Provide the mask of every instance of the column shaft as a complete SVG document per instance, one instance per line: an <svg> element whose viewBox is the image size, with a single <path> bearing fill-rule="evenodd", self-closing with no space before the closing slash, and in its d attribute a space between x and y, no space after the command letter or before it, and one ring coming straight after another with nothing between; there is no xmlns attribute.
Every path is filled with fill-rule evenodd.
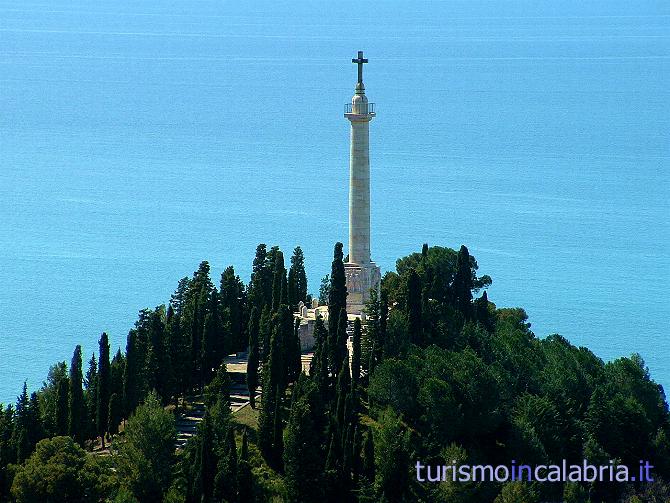
<svg viewBox="0 0 670 503"><path fill-rule="evenodd" d="M351 121L350 156L349 218L349 262L360 264L366 264L370 262L370 178L369 155L369 119L357 121Z"/></svg>

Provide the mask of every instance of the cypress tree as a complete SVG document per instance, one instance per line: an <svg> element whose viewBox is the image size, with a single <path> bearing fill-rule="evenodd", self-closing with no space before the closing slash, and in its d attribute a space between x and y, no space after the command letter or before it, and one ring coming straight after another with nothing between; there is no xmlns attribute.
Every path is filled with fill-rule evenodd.
<svg viewBox="0 0 670 503"><path fill-rule="evenodd" d="M122 401L120 396L116 393L111 393L109 403L108 424L107 431L113 435L117 434L119 430L119 426L122 420Z"/></svg>
<svg viewBox="0 0 670 503"><path fill-rule="evenodd" d="M318 301L319 305L327 305L329 296L330 286L330 275L327 275L322 278L320 284L319 288Z"/></svg>
<svg viewBox="0 0 670 503"><path fill-rule="evenodd" d="M315 349L310 368L310 375L315 381L318 387L319 392L323 401L327 401L329 374L329 367L328 362L329 354L327 336L328 335L321 316L317 314L315 322L314 331Z"/></svg>
<svg viewBox="0 0 670 503"><path fill-rule="evenodd" d="M324 477L325 481L324 485L325 487L324 493L328 503L339 503L346 500L346 489L343 478L342 465L342 461L341 442L335 433L331 433L328 451L326 460Z"/></svg>
<svg viewBox="0 0 670 503"><path fill-rule="evenodd" d="M275 394L272 385L271 375L273 370L269 367L273 364L270 359L268 363L264 368L262 375L263 380L261 409L259 414L258 425L258 447L265 460L270 463L273 458L275 399Z"/></svg>
<svg viewBox="0 0 670 503"><path fill-rule="evenodd" d="M86 414L82 384L83 379L82 370L82 350L80 345L77 345L74 351L69 371L68 417L68 435L72 437L76 442L82 445L86 437L87 431L85 419Z"/></svg>
<svg viewBox="0 0 670 503"><path fill-rule="evenodd" d="M175 394L182 394L186 391L188 383L190 367L189 352L189 340L185 331L182 325L182 319L188 288L189 290L190 279L187 276L179 281L177 289L171 298L166 315L166 328L168 339L168 344L170 367L171 392Z"/></svg>
<svg viewBox="0 0 670 503"><path fill-rule="evenodd" d="M423 346L424 342L423 337L422 306L422 289L421 280L415 269L411 269L407 278L407 301L406 310L409 327L411 342L419 346Z"/></svg>
<svg viewBox="0 0 670 503"><path fill-rule="evenodd" d="M351 366L352 378L352 388L356 389L359 383L361 366L361 333L362 331L360 318L357 317L354 322Z"/></svg>
<svg viewBox="0 0 670 503"><path fill-rule="evenodd" d="M206 413L198 428L198 435L199 439L198 450L198 483L200 500L210 503L214 490L214 482L216 474L217 462L214 450L214 437L210 414Z"/></svg>
<svg viewBox="0 0 670 503"><path fill-rule="evenodd" d="M376 289L371 289L370 293L370 297L365 307L366 317L365 325L366 329L365 333L362 338L361 347L361 366L362 370L366 371L366 375L369 376L374 365L375 359L375 354L374 349L380 347L380 304L379 295Z"/></svg>
<svg viewBox="0 0 670 503"><path fill-rule="evenodd" d="M244 324L245 293L243 283L236 274L233 266L228 266L221 275L220 288L220 301L221 311L227 313L227 317L230 331L230 340L228 344L228 351L232 351L245 350L247 343L246 332Z"/></svg>
<svg viewBox="0 0 670 503"><path fill-rule="evenodd" d="M292 332L292 324L289 317L288 321L285 312L289 309L284 309L273 315L273 333L271 341L270 357L269 355L272 389L273 391L278 390L282 397L287 385L287 381L286 344L287 340L286 331Z"/></svg>
<svg viewBox="0 0 670 503"><path fill-rule="evenodd" d="M277 249L275 253L275 261L273 275L272 292L272 311L277 312L280 306L287 303L287 286L286 269L284 263L284 257L282 251Z"/></svg>
<svg viewBox="0 0 670 503"><path fill-rule="evenodd" d="M15 427L13 433L12 444L15 446L17 463L22 463L29 455L32 449L29 432L30 421L29 412L29 398L27 390L27 383L24 382L22 392L17 398L15 418Z"/></svg>
<svg viewBox="0 0 670 503"><path fill-rule="evenodd" d="M87 421L86 434L87 437L91 438L96 436L96 417L98 380L97 369L97 362L94 353L89 361L85 382L86 392L85 396Z"/></svg>
<svg viewBox="0 0 670 503"><path fill-rule="evenodd" d="M147 336L148 348L146 360L146 373L149 390L155 390L161 398L162 402L166 404L168 397L169 369L170 365L167 344L167 340L164 321L164 306L159 306L154 311L149 314L148 332Z"/></svg>
<svg viewBox="0 0 670 503"><path fill-rule="evenodd" d="M275 408L273 430L273 466L278 471L283 471L283 454L284 450L283 433L283 424L281 407L282 402L279 388L277 390L275 404Z"/></svg>
<svg viewBox="0 0 670 503"><path fill-rule="evenodd" d="M297 312L297 305L298 305L296 289L296 283L295 276L296 272L292 264L288 271L287 282L287 301L290 308L292 312ZM292 262L293 258L292 256L291 260Z"/></svg>
<svg viewBox="0 0 670 503"><path fill-rule="evenodd" d="M209 301L206 316L205 314L201 345L200 346L201 353L199 367L201 372L200 377L200 386L201 388L212 379L216 367L220 365L226 353L224 337L218 304L218 292L213 288Z"/></svg>
<svg viewBox="0 0 670 503"><path fill-rule="evenodd" d="M98 380L96 415L96 433L101 436L103 449L105 446L105 437L107 430L109 420L108 416L109 408L110 384L110 363L109 354L110 348L107 334L103 331L99 343Z"/></svg>
<svg viewBox="0 0 670 503"><path fill-rule="evenodd" d="M253 501L253 479L249 459L248 438L247 429L245 428L242 435L242 442L238 459L238 489L239 501L243 503Z"/></svg>
<svg viewBox="0 0 670 503"><path fill-rule="evenodd" d="M266 305L262 311L259 323L259 339L261 343L261 354L263 363L265 364L269 357L271 347L272 325L272 316L269 305Z"/></svg>
<svg viewBox="0 0 670 503"><path fill-rule="evenodd" d="M452 288L455 301L455 306L463 315L466 320L472 319L472 298L473 278L471 260L467 247L462 244L457 257L456 272L454 278Z"/></svg>
<svg viewBox="0 0 670 503"><path fill-rule="evenodd" d="M336 344L334 350L334 357L336 362L340 362L348 355L347 344L348 334L347 336L348 318L347 313L345 308L342 308L339 315L337 330ZM339 367L335 365L333 374L336 374Z"/></svg>
<svg viewBox="0 0 670 503"><path fill-rule="evenodd" d="M56 398L54 418L56 433L59 436L67 435L68 431L68 407L69 383L67 378L63 377L58 380L56 391Z"/></svg>
<svg viewBox="0 0 670 503"><path fill-rule="evenodd" d="M252 409L255 408L255 397L258 384L259 354L259 331L258 308L254 305L251 310L248 327L249 339L249 344L247 370L247 384L249 392L250 405Z"/></svg>
<svg viewBox="0 0 670 503"><path fill-rule="evenodd" d="M274 327L267 364L263 366L262 406L259 418L259 447L266 461L274 468L278 468L278 450L276 432L277 423L276 416L280 406L281 398L285 389L283 385L285 370L283 359L281 324L279 320L279 314L273 315Z"/></svg>
<svg viewBox="0 0 670 503"><path fill-rule="evenodd" d="M475 301L474 309L475 313L475 318L489 333L493 333L495 330L495 317L489 307L489 302L487 292L483 291L482 296Z"/></svg>
<svg viewBox="0 0 670 503"><path fill-rule="evenodd" d="M140 340L140 335L137 329L133 329L129 331L127 338L126 353L123 381L123 396L124 414L126 418L134 411L142 399L145 391L144 380L144 364L145 358L144 347Z"/></svg>
<svg viewBox="0 0 670 503"><path fill-rule="evenodd" d="M338 376L337 387L335 423L335 429L336 437L341 443L343 437L346 433L347 414L345 414L348 396L351 392L351 382L349 362L349 357L344 357L341 369Z"/></svg>
<svg viewBox="0 0 670 503"><path fill-rule="evenodd" d="M267 273L266 268L267 264L267 252L265 244L259 244L256 249L256 252L252 267L251 281L249 287L249 302L250 306L255 306L260 313L268 302L266 292L268 289L266 285L267 279Z"/></svg>
<svg viewBox="0 0 670 503"><path fill-rule="evenodd" d="M110 383L110 395L116 393L120 399L123 395L123 374L125 366L125 359L119 348L112 359L110 366L110 374L111 378Z"/></svg>
<svg viewBox="0 0 670 503"><path fill-rule="evenodd" d="M304 265L304 254L299 245L294 250L291 260L291 264L289 272L288 287L288 300L290 308L295 311L299 302L306 302L307 296L307 280Z"/></svg>
<svg viewBox="0 0 670 503"><path fill-rule="evenodd" d="M379 326L379 344L377 346L375 353L375 362L380 362L384 355L383 350L384 346L388 340L387 333L387 329L389 313L389 306L387 294L386 292L382 290L380 296Z"/></svg>
<svg viewBox="0 0 670 503"><path fill-rule="evenodd" d="M372 430L368 429L365 435L362 450L362 457L361 461L362 465L362 474L369 482L373 482L375 479L375 465L374 444Z"/></svg>
<svg viewBox="0 0 670 503"><path fill-rule="evenodd" d="M27 413L27 434L29 448L29 452L32 452L39 441L46 437L44 425L41 419L41 404L37 392L32 392L29 399Z"/></svg>
<svg viewBox="0 0 670 503"><path fill-rule="evenodd" d="M303 388L301 394L293 401L286 430L286 440L284 454L285 479L289 501L297 503L320 503L323 497L323 452L321 448L322 435L314 408L314 401L319 399L316 384L310 381L302 382Z"/></svg>
<svg viewBox="0 0 670 503"><path fill-rule="evenodd" d="M302 371L301 348L299 335L300 319L296 318L294 323L292 332L291 332L287 346L288 374L288 382L295 382ZM290 312L287 308L287 315L292 317Z"/></svg>
<svg viewBox="0 0 670 503"><path fill-rule="evenodd" d="M362 469L361 455L362 453L362 444L361 429L359 424L356 424L354 428L354 432L352 448L352 480L354 488L358 488Z"/></svg>
<svg viewBox="0 0 670 503"><path fill-rule="evenodd" d="M340 361L338 353L332 351L336 346L338 325L340 313L344 308L346 312L346 300L347 296L346 283L346 279L343 260L343 244L339 242L335 244L334 253L334 257L331 268L330 281L330 286L328 296L328 311L329 315L328 322L328 329L330 341L332 346L331 351L331 364L336 371Z"/></svg>
<svg viewBox="0 0 670 503"><path fill-rule="evenodd" d="M186 293L186 300L181 321L184 331L189 334L190 346L189 354L190 366L190 371L187 375L192 386L200 383L202 375L202 350L201 346L206 315L214 288L209 275L210 267L208 261L203 261L195 273Z"/></svg>
<svg viewBox="0 0 670 503"><path fill-rule="evenodd" d="M236 503L239 501L238 496L238 463L236 446L234 438L234 429L228 428L224 445L223 454L219 460L217 467L217 472L214 483L214 500L219 501L224 501L228 503Z"/></svg>
<svg viewBox="0 0 670 503"><path fill-rule="evenodd" d="M343 480L347 487L351 487L353 467L354 443L355 425L350 423L346 425L343 437L343 457L342 462Z"/></svg>

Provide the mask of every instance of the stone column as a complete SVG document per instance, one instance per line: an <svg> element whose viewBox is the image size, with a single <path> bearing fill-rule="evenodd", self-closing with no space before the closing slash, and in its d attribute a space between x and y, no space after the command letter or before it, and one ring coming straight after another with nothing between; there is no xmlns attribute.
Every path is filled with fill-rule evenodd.
<svg viewBox="0 0 670 503"><path fill-rule="evenodd" d="M350 174L349 197L349 262L363 265L370 262L370 177L369 154L369 123L373 116L367 112L368 104L364 95L355 95L352 101L352 112L348 118L351 122L350 143Z"/></svg>
<svg viewBox="0 0 670 503"><path fill-rule="evenodd" d="M367 62L360 51L357 58L351 61L359 65L358 80L353 97L345 112L345 116L350 122L349 240L349 258L345 266L347 289L347 312L351 314L361 314L369 297L370 290L379 288L381 277L380 269L371 259L370 232L370 170L369 147L369 123L375 117L374 105L368 102L362 80L362 64Z"/></svg>

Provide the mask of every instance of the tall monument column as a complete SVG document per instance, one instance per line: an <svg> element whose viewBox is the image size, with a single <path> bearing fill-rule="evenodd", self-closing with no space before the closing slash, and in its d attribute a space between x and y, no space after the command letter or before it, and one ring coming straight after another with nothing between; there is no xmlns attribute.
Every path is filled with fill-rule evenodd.
<svg viewBox="0 0 670 503"><path fill-rule="evenodd" d="M358 51L358 57L351 61L358 65L358 79L351 102L345 105L345 116L350 122L350 173L349 196L349 259L345 266L347 285L347 311L352 314L360 314L369 298L371 289L378 289L381 278L380 268L371 260L370 243L370 174L369 151L369 123L375 116L374 103L368 103L363 82L363 65L369 61L363 57L363 51Z"/></svg>

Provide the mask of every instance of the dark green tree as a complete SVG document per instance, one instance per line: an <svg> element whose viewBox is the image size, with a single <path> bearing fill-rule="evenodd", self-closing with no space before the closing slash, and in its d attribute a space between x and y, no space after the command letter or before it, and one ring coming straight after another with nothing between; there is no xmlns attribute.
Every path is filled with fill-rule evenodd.
<svg viewBox="0 0 670 503"><path fill-rule="evenodd" d="M321 316L317 315L314 328L314 335L315 347L310 369L310 375L315 381L323 401L327 400L329 380L329 361L328 334Z"/></svg>
<svg viewBox="0 0 670 503"><path fill-rule="evenodd" d="M411 269L407 278L407 299L406 310L410 334L410 339L412 343L420 346L424 346L422 310L422 297L423 293L421 279L415 270Z"/></svg>
<svg viewBox="0 0 670 503"><path fill-rule="evenodd" d="M220 305L222 313L222 320L226 320L230 331L230 339L228 345L228 351L239 351L245 349L248 341L245 324L246 296L244 285L238 275L236 275L233 266L228 266L221 275L220 288Z"/></svg>
<svg viewBox="0 0 670 503"><path fill-rule="evenodd" d="M23 465L18 466L11 489L13 500L19 503L53 502L60 501L74 503L84 503L104 500L108 496L105 485L105 468L98 458L88 454L69 437L60 436L43 440L38 443L35 451Z"/></svg>
<svg viewBox="0 0 670 503"><path fill-rule="evenodd" d="M359 383L361 370L361 341L362 333L361 320L357 317L354 322L353 338L352 343L352 356L351 361L352 383L353 390L357 388Z"/></svg>
<svg viewBox="0 0 670 503"><path fill-rule="evenodd" d="M216 289L213 289L209 301L207 312L204 319L204 325L201 344L200 345L201 354L199 367L201 371L200 382L201 389L213 377L215 370L221 363L227 351L223 326L219 309L219 297Z"/></svg>
<svg viewBox="0 0 670 503"><path fill-rule="evenodd" d="M245 428L242 435L242 440L238 460L238 480L239 502L248 502L253 501L253 479L249 457L248 436L246 428Z"/></svg>
<svg viewBox="0 0 670 503"><path fill-rule="evenodd" d="M319 305L327 305L328 303L330 287L330 275L325 275L321 280L318 297L318 301Z"/></svg>
<svg viewBox="0 0 670 503"><path fill-rule="evenodd" d="M351 406L347 407L351 392L351 381L349 361L348 356L345 356L338 376L336 392L336 405L333 431L341 446L345 438L347 426L351 417Z"/></svg>
<svg viewBox="0 0 670 503"><path fill-rule="evenodd" d="M116 435L119 430L119 426L123 418L122 412L122 401L120 396L116 393L111 393L109 403L108 422L108 426L107 431L112 435Z"/></svg>
<svg viewBox="0 0 670 503"><path fill-rule="evenodd" d="M362 467L362 474L369 482L373 482L375 479L375 465L374 444L372 430L368 429L364 437L361 459Z"/></svg>
<svg viewBox="0 0 670 503"><path fill-rule="evenodd" d="M283 254L280 250L276 250L275 255L275 260L273 273L272 294L272 311L277 312L280 306L287 303L288 286L287 283L286 269L284 263L284 258Z"/></svg>
<svg viewBox="0 0 670 503"><path fill-rule="evenodd" d="M288 382L295 382L302 371L301 346L299 335L300 325L300 319L296 318L293 326L293 330L287 342L287 364ZM288 312L289 316L292 313Z"/></svg>
<svg viewBox="0 0 670 503"><path fill-rule="evenodd" d="M509 482L503 485L502 489L499 495L495 498L494 503L516 503L520 502L529 503L536 503L540 501L540 499L537 493L531 486L526 483L516 481L518 482Z"/></svg>
<svg viewBox="0 0 670 503"><path fill-rule="evenodd" d="M276 337L277 349L277 354L274 360L272 370L277 373L273 381L282 397L288 386L291 376L290 369L293 368L295 355L293 350L294 346L293 342L294 334L293 317L287 305L282 304L273 318L273 338Z"/></svg>
<svg viewBox="0 0 670 503"><path fill-rule="evenodd" d="M8 465L16 463L16 449L12 442L12 435L14 428L14 409L12 405L8 405L5 409L0 405L0 498L4 499L8 499L9 486L11 485L11 478L12 474L9 474Z"/></svg>
<svg viewBox="0 0 670 503"><path fill-rule="evenodd" d="M362 337L361 344L361 367L366 373L368 377L375 366L376 362L380 359L383 342L381 332L380 310L381 306L377 289L372 289L368 300L365 307L365 332Z"/></svg>
<svg viewBox="0 0 670 503"><path fill-rule="evenodd" d="M97 361L93 353L90 359L84 382L85 387L86 423L86 437L91 438L96 437L96 419L98 379L97 365Z"/></svg>
<svg viewBox="0 0 670 503"><path fill-rule="evenodd" d="M259 329L258 308L254 305L251 310L248 327L249 339L248 346L247 381L247 385L249 393L250 407L255 409L255 398L259 381L258 374L260 358L259 345Z"/></svg>
<svg viewBox="0 0 670 503"><path fill-rule="evenodd" d="M40 412L40 420L47 436L53 436L58 434L57 424L59 407L58 401L59 395L58 391L60 386L62 386L61 381L67 381L68 377L67 364L63 361L50 366L48 373L47 378L39 392ZM61 389L60 399L61 397L61 405L60 410L62 414L62 404L63 394ZM62 422L61 424L61 434L62 432Z"/></svg>
<svg viewBox="0 0 670 503"><path fill-rule="evenodd" d="M217 465L217 471L214 482L214 501L224 501L228 503L236 503L239 501L238 496L238 465L237 452L233 428L228 428L222 454Z"/></svg>
<svg viewBox="0 0 670 503"><path fill-rule="evenodd" d="M76 345L69 370L68 420L68 435L75 439L78 444L82 446L87 434L86 414L83 390L82 385L83 380L82 367L82 350L80 345Z"/></svg>
<svg viewBox="0 0 670 503"><path fill-rule="evenodd" d="M249 301L250 307L255 306L261 314L264 307L272 302L272 273L275 262L270 262L265 244L259 244L256 250L256 254L253 262L251 280L249 287Z"/></svg>
<svg viewBox="0 0 670 503"><path fill-rule="evenodd" d="M96 416L96 433L101 436L102 447L105 448L105 438L109 421L108 415L109 409L110 383L111 382L109 353L110 349L107 333L103 332L99 341L99 353L98 368L97 391Z"/></svg>
<svg viewBox="0 0 670 503"><path fill-rule="evenodd" d="M408 468L410 464L409 441L409 433L405 430L399 417L390 410L382 412L379 422L380 426L375 443L376 466L376 487L380 494L388 501L405 501L410 491L410 477Z"/></svg>
<svg viewBox="0 0 670 503"><path fill-rule="evenodd" d="M67 377L63 377L58 382L57 386L56 405L54 417L55 417L55 428L57 436L63 436L68 434L68 409L69 381Z"/></svg>
<svg viewBox="0 0 670 503"><path fill-rule="evenodd" d="M311 381L305 381L301 386L301 394L293 400L286 429L286 437L284 453L285 479L288 496L288 501L298 503L320 503L324 497L322 480L324 475L323 452L321 448L323 432L320 428L320 422L317 417L318 411L314 410L313 403L320 399L318 389L315 383Z"/></svg>
<svg viewBox="0 0 670 503"><path fill-rule="evenodd" d="M261 358L263 363L265 364L269 356L271 347L272 325L272 314L270 309L270 305L266 305L262 310L259 322L259 340L261 344Z"/></svg>
<svg viewBox="0 0 670 503"><path fill-rule="evenodd" d="M184 277L179 282L176 290L172 295L166 314L166 328L168 339L168 347L171 373L170 380L170 384L171 392L175 394L183 394L187 389L189 379L190 365L189 355L190 345L190 340L184 327L182 320L186 300L186 296L189 289L190 281L189 277Z"/></svg>
<svg viewBox="0 0 670 503"><path fill-rule="evenodd" d="M306 302L307 298L307 279L304 264L304 254L299 245L294 250L291 260L291 264L288 275L288 303L292 311L296 311L299 302Z"/></svg>
<svg viewBox="0 0 670 503"><path fill-rule="evenodd" d="M284 449L283 432L282 399L279 388L277 389L275 401L275 410L273 420L274 420L273 427L273 456L271 465L279 472L283 472L283 455Z"/></svg>
<svg viewBox="0 0 670 503"><path fill-rule="evenodd" d="M146 346L142 340L141 333L136 329L131 329L127 337L126 354L123 381L123 391L124 413L126 417L132 413L142 399L146 391L144 365L146 358Z"/></svg>
<svg viewBox="0 0 670 503"><path fill-rule="evenodd" d="M475 301L474 310L475 320L480 323L489 333L493 333L495 329L495 316L486 291L484 291L481 296Z"/></svg>
<svg viewBox="0 0 670 503"><path fill-rule="evenodd" d="M31 420L30 401L27 389L27 384L25 381L23 387L21 394L17 398L15 417L15 424L11 442L15 449L16 454L15 458L18 463L22 463L29 456L33 446L31 439Z"/></svg>
<svg viewBox="0 0 670 503"><path fill-rule="evenodd" d="M280 463L280 447L277 443L278 439L275 434L278 422L276 417L281 408L281 400L285 386L285 376L284 353L282 343L282 333L279 313L273 316L274 327L267 364L263 366L262 405L259 417L259 423L258 444L262 454L270 466L278 470ZM281 418L278 423L281 424Z"/></svg>
<svg viewBox="0 0 670 503"><path fill-rule="evenodd" d="M346 309L342 308L339 313L337 327L333 337L329 337L329 345L333 361L337 363L332 370L333 375L336 375L339 370L339 365L347 354L347 340L348 336L347 332L348 320Z"/></svg>
<svg viewBox="0 0 670 503"><path fill-rule="evenodd" d="M328 297L328 329L330 341L333 342L331 350L331 366L337 370L341 361L340 354L335 349L337 345L338 328L340 313L344 309L346 313L346 302L347 296L346 283L346 279L343 260L343 245L339 241L335 246L334 251L334 256L331 268L330 281L330 285Z"/></svg>
<svg viewBox="0 0 670 503"><path fill-rule="evenodd" d="M168 341L165 326L165 306L158 306L149 315L148 335L147 340L148 344L145 368L149 390L155 390L165 404L169 398L170 370L169 350L167 344Z"/></svg>
<svg viewBox="0 0 670 503"><path fill-rule="evenodd" d="M123 487L127 488L140 502L162 501L171 481L175 455L176 430L174 416L163 408L159 397L152 391L129 419L125 427L123 438L112 444L112 460Z"/></svg>
<svg viewBox="0 0 670 503"><path fill-rule="evenodd" d="M110 366L110 373L111 377L110 386L110 395L116 393L120 399L123 395L123 375L125 367L125 358L119 347L112 360Z"/></svg>
<svg viewBox="0 0 670 503"><path fill-rule="evenodd" d="M182 330L188 334L189 344L189 354L190 370L187 376L189 380L189 387L200 387L203 374L202 343L205 321L214 288L210 278L210 267L208 261L203 261L195 272L186 293L186 300L181 319Z"/></svg>
<svg viewBox="0 0 670 503"><path fill-rule="evenodd" d="M456 308L462 313L466 320L472 319L472 301L473 279L473 274L470 255L466 246L462 245L458 253L456 268L456 272L453 283L453 292Z"/></svg>

